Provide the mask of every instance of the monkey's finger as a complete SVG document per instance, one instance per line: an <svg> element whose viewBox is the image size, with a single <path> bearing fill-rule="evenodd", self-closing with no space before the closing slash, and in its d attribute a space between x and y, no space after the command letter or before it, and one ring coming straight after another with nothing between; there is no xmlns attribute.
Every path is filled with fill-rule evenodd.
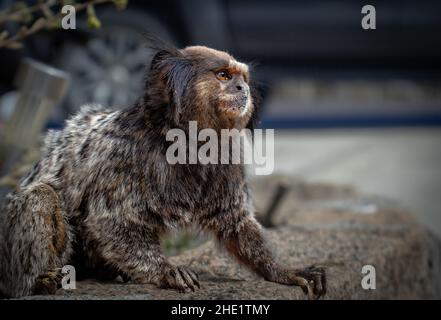
<svg viewBox="0 0 441 320"><path fill-rule="evenodd" d="M310 300L315 300L316 298L315 293L314 295L313 289L309 283L308 283L307 287L306 285L308 298Z"/></svg>
<svg viewBox="0 0 441 320"><path fill-rule="evenodd" d="M308 295L308 288L305 284L305 286L300 286L302 290L305 295Z"/></svg>
<svg viewBox="0 0 441 320"><path fill-rule="evenodd" d="M124 283L126 283L130 281L130 277L127 275L123 273L122 275L121 273L122 278Z"/></svg>
<svg viewBox="0 0 441 320"><path fill-rule="evenodd" d="M166 288L174 288L176 285L176 281L175 277L174 270L171 270L167 272L164 277L164 282L161 283L161 287Z"/></svg>
<svg viewBox="0 0 441 320"><path fill-rule="evenodd" d="M327 279L325 270L324 269L321 275L322 291L322 295L325 295L327 291Z"/></svg>
<svg viewBox="0 0 441 320"><path fill-rule="evenodd" d="M321 278L321 274L314 274L313 285L313 290L314 294L318 296L319 297L321 296L323 291Z"/></svg>
<svg viewBox="0 0 441 320"><path fill-rule="evenodd" d="M312 279L314 282L314 292L318 297L323 296L326 292L326 273L324 269L322 268L314 268L313 272L311 273Z"/></svg>
<svg viewBox="0 0 441 320"><path fill-rule="evenodd" d="M187 270L195 285L199 288L200 288L200 284L199 281L198 276L193 270L189 269Z"/></svg>
<svg viewBox="0 0 441 320"><path fill-rule="evenodd" d="M312 265L308 267L303 271L308 272L312 272L316 270L316 269L315 265Z"/></svg>
<svg viewBox="0 0 441 320"><path fill-rule="evenodd" d="M178 269L181 275L186 283L188 287L189 288L193 291L195 291L195 287L193 283L193 281L188 272L186 269L179 267Z"/></svg>
<svg viewBox="0 0 441 320"><path fill-rule="evenodd" d="M178 290L180 292L185 292L186 285L180 274L178 270L174 268L170 269L166 276L166 287L174 288Z"/></svg>
<svg viewBox="0 0 441 320"><path fill-rule="evenodd" d="M179 270L180 269L177 269L176 276L176 283L178 288L181 292L185 292L190 289L184 279Z"/></svg>
<svg viewBox="0 0 441 320"><path fill-rule="evenodd" d="M313 290L307 279L306 279L302 277L296 277L295 280L295 284L301 287L304 293L308 295L308 297L310 300L314 299L314 295Z"/></svg>

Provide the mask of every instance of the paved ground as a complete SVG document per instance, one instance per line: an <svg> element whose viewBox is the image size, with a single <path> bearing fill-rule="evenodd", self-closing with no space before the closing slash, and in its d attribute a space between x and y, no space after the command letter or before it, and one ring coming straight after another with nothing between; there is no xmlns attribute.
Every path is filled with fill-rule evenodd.
<svg viewBox="0 0 441 320"><path fill-rule="evenodd" d="M275 172L280 172L292 174L314 181L332 182L354 184L363 192L390 197L399 200L408 208L417 213L420 220L439 235L441 234L441 129L419 129L415 128L403 129L367 129L298 131L276 130L275 147Z"/></svg>

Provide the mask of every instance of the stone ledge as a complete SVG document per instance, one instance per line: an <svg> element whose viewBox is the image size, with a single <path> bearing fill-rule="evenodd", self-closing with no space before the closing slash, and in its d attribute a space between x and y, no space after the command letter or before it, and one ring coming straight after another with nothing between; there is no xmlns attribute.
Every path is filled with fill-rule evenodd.
<svg viewBox="0 0 441 320"><path fill-rule="evenodd" d="M288 186L288 191L277 207L272 218L277 226L266 230L265 234L280 261L292 267L300 267L314 264L326 267L328 278L328 292L324 299L439 299L441 295L441 242L417 223L414 217L391 201L360 195L353 188L311 184L294 179L274 176L269 178L260 179L253 182L257 210L263 212L268 205L271 192L281 184ZM179 293L173 290L159 289L152 285L125 284L120 282L102 283L92 280L78 281L76 290L69 291L59 290L55 296L33 296L24 299L306 299L300 288L271 283L258 278L241 267L214 245L211 240L200 246L170 258L173 263L187 265L199 273L201 281L201 289L192 293ZM361 286L362 275L361 270L364 265L373 265L376 269L376 290L364 290Z"/></svg>

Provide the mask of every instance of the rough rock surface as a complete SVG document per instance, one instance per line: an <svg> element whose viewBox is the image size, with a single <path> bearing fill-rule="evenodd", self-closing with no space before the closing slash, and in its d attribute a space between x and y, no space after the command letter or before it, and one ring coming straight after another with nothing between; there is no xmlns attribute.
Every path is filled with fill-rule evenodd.
<svg viewBox="0 0 441 320"><path fill-rule="evenodd" d="M308 266L312 264L325 266L328 277L328 292L324 299L412 299L441 297L441 242L419 225L411 214L395 203L378 198L362 196L350 187L338 187L327 185L309 184L293 178L273 176L254 181L256 210L263 213L268 206L274 192L281 184L286 187L287 192L273 213L272 220L276 227L267 229L266 235L279 260L289 266L294 267ZM59 290L55 296L33 296L24 299L306 299L300 288L271 283L258 278L236 263L210 240L197 247L170 258L174 263L188 265L200 274L201 289L192 293L179 293L173 290L159 289L151 285L140 285L118 282L101 283L93 280L78 281L76 290ZM361 271L364 265L373 265L376 271L376 290L364 290L360 284L364 275Z"/></svg>

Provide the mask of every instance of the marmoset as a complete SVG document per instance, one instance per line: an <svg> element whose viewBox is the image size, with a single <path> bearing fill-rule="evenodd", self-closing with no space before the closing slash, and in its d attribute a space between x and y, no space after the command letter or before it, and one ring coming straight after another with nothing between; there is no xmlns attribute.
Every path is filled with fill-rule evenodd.
<svg viewBox="0 0 441 320"><path fill-rule="evenodd" d="M70 264L76 268L78 274L99 279L111 279L120 276L135 283L151 283L163 288L171 288L186 292L201 287L195 272L183 266L173 266L161 251L160 241L163 236L179 228L194 226L200 231L212 234L224 248L241 263L268 281L299 286L313 299L326 293L326 277L323 268L290 269L277 263L265 242L261 225L255 220L250 192L246 180L244 164L169 164L166 158L166 151L171 142L166 140L167 131L177 127L187 132L189 121L197 121L198 129L211 128L218 132L222 129L244 129L252 120L256 108L251 90L249 70L247 65L236 60L228 53L201 46L192 46L180 49L162 43L155 46L155 52L146 73L144 93L137 103L125 110L111 111L96 105L83 106L79 113L66 121L65 128L59 131L49 131L45 139L41 158L8 196L1 217L0 291L8 297L54 293L60 286L63 266Z"/></svg>

